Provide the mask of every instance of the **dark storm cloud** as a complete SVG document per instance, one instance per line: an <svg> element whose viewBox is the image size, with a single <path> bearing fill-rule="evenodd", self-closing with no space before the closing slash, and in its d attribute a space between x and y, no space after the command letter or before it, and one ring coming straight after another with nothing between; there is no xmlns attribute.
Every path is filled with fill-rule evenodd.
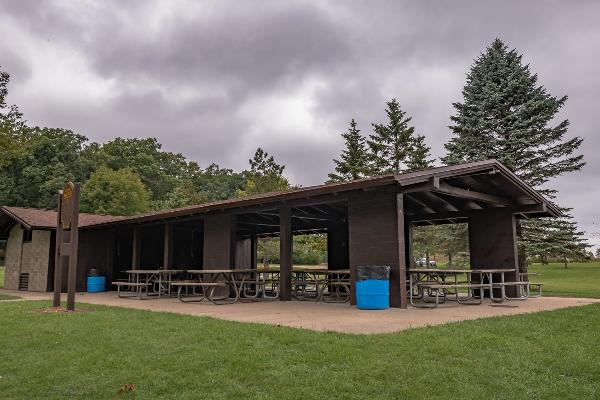
<svg viewBox="0 0 600 400"><path fill-rule="evenodd" d="M193 20L168 19L161 28L160 35L138 35L126 29L109 32L97 39L99 43L109 41L115 44L110 46L100 46L91 56L96 70L102 75L127 79L143 77L176 84L205 83L216 82L232 90L235 95L238 91L268 90L286 79L300 78L307 74L324 71L345 59L346 45L330 21L317 13L315 9L298 8L285 10L269 15L259 13L249 20L248 11L228 13L200 23Z"/></svg>
<svg viewBox="0 0 600 400"><path fill-rule="evenodd" d="M212 161L235 168L244 168L254 147L262 146L287 165L286 171L296 184L321 183L332 168L331 158L339 154L341 143L339 135L355 117L364 133L370 133L371 123L383 121L385 101L395 96L411 116L418 133L425 134L435 156L440 157L450 134L448 127L452 101L458 101L468 67L496 36L520 50L549 92L557 96L568 94L570 99L559 117L571 119L570 135L584 136L587 165L583 172L553 182L560 190L560 203L573 208L583 228L595 231L600 218L594 205L600 195L596 177L600 169L595 152L600 148L594 117L600 95L599 55L600 31L596 20L600 12L598 1L452 1L226 2L47 2L7 1L0 7L0 65L14 76L8 100L19 104L27 119L36 124L71 128L101 142L116 136L157 136L167 150L178 151L206 166Z"/></svg>

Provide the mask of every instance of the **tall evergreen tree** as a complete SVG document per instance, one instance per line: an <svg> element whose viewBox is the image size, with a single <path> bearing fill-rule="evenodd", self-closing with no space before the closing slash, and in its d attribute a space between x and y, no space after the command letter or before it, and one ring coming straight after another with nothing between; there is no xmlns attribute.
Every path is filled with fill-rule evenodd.
<svg viewBox="0 0 600 400"><path fill-rule="evenodd" d="M250 170L243 173L246 179L246 184L243 190L238 191L238 197L245 197L256 194L269 192L284 191L290 189L290 183L283 175L285 166L277 163L272 155L271 156L261 148L257 148L253 158L249 160L250 166Z"/></svg>
<svg viewBox="0 0 600 400"><path fill-rule="evenodd" d="M577 230L577 225L565 211L565 215L555 220L551 224L535 221L537 220L529 221L524 232L524 240L528 243L527 250L530 254L538 255L544 264L548 261L548 257L556 257L563 261L565 268L567 268L567 264L570 259L579 259L586 256L588 245L583 233Z"/></svg>
<svg viewBox="0 0 600 400"><path fill-rule="evenodd" d="M423 136L416 135L414 127L409 126L412 117L407 117L405 112L401 110L400 106L396 99L392 99L387 105L386 113L388 117L388 124L373 124L374 132L367 141L369 152L369 171L372 175L390 173L397 173L426 168L433 162L429 158L430 148L425 145Z"/></svg>
<svg viewBox="0 0 600 400"><path fill-rule="evenodd" d="M345 148L342 153L339 160L334 160L335 166L335 172L328 174L329 182L337 182L354 180L362 178L368 175L368 155L366 147L366 140L361 134L354 119L351 119L349 130L341 135L345 141Z"/></svg>
<svg viewBox="0 0 600 400"><path fill-rule="evenodd" d="M538 78L522 60L522 56L516 49L510 50L500 39L496 39L474 63L467 77L467 82L462 92L464 100L453 104L457 114L451 116L453 137L446 145L447 155L442 159L447 165L494 158L500 161L530 185L552 199L557 192L545 186L550 179L565 173L580 170L585 163L582 155L576 153L583 140L579 137L565 139L569 124L568 120L553 121L567 100L567 96L558 98L549 94L544 87L538 84ZM556 254L556 245L563 240L552 243L546 241L551 238L550 231L559 229L560 220L542 220L523 223L523 230L535 223L536 228L549 233L545 235L530 235L523 233L526 249L547 254ZM572 234L571 239L572 244L576 243L580 234ZM546 244L535 238L545 237Z"/></svg>

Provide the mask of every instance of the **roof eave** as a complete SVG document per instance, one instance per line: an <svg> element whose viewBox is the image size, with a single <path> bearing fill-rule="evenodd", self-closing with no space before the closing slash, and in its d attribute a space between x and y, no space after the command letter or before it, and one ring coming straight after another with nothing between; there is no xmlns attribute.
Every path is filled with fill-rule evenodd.
<svg viewBox="0 0 600 400"><path fill-rule="evenodd" d="M17 222L28 229L36 229L34 228L36 227L32 226L25 221L23 220L6 208L7 207L2 206L1 209L3 212L12 218Z"/></svg>

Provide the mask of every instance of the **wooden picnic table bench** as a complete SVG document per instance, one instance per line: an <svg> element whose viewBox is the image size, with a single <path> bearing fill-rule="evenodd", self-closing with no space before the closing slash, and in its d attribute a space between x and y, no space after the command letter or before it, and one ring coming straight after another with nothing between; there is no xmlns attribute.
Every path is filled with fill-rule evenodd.
<svg viewBox="0 0 600 400"><path fill-rule="evenodd" d="M237 302L240 298L240 295L249 274L253 274L258 271L255 269L244 268L242 269L215 269L187 270L188 274L197 275L201 277L199 281L203 283L218 283L218 285L206 285L207 289L207 298L215 304L229 304ZM224 288L228 286L231 290L227 293L223 293L219 298L215 297L215 291L219 288ZM211 276L205 281L201 280L203 276ZM230 296L232 290L234 293L233 297Z"/></svg>
<svg viewBox="0 0 600 400"><path fill-rule="evenodd" d="M188 280L178 281L171 282L171 286L178 287L177 296L179 300L184 303L198 302L206 298L215 304L224 304L220 302L218 302L222 299L215 299L214 294L215 288L221 287L225 287L230 286L225 282L207 282ZM191 287L193 290L197 287L202 288L202 291L199 298L192 300L184 300L184 297L182 296L182 292L185 287L186 290ZM195 294L195 291L192 293Z"/></svg>
<svg viewBox="0 0 600 400"><path fill-rule="evenodd" d="M421 288L425 288L431 290L435 293L435 302L431 305L422 304L417 304L413 302L412 289L409 294L410 303L415 307L420 308L434 308L438 306L440 302L440 294L442 294L443 302L445 302L446 294L446 289L453 289L455 292L455 299L458 303L468 305L478 305L482 303L483 296L480 296L477 300L473 301L475 298L472 293L472 289L480 289L491 288L490 283L438 283L423 282L415 284ZM461 298L458 289L468 289L469 294L467 298Z"/></svg>
<svg viewBox="0 0 600 400"><path fill-rule="evenodd" d="M111 284L117 287L117 291L118 297L123 298L127 298L136 297L143 300L142 293L143 289L146 289L146 297L148 297L148 289L151 285L151 283L145 282L131 282L119 281L115 281ZM121 293L121 288L128 287L133 294L125 295ZM130 289L134 289L135 287L135 292Z"/></svg>

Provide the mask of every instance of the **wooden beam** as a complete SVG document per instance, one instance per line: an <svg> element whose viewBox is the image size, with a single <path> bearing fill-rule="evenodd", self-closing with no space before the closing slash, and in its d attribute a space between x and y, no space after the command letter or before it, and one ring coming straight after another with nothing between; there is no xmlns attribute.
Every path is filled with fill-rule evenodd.
<svg viewBox="0 0 600 400"><path fill-rule="evenodd" d="M292 266L292 245L293 241L292 228L291 211L290 207L285 206L280 208L280 294L279 296L281 301L291 301L291 288Z"/></svg>
<svg viewBox="0 0 600 400"><path fill-rule="evenodd" d="M459 209L450 201L446 199L438 193L434 192L423 192L430 196L443 203L444 204L447 211L453 211L451 212L459 211Z"/></svg>
<svg viewBox="0 0 600 400"><path fill-rule="evenodd" d="M321 195L314 197L308 197L300 199L289 200L284 202L281 201L255 205L253 206L244 206L230 209L231 212L238 214L242 214L265 211L275 211L282 205L293 208L294 207L300 207L324 204L333 203L341 203L349 201L347 195L334 194L329 195Z"/></svg>
<svg viewBox="0 0 600 400"><path fill-rule="evenodd" d="M463 198L501 205L508 206L512 204L512 202L510 199L498 196L480 192L473 191L466 189L459 188L449 185L445 183L440 183L438 189L432 190L437 192L446 194L451 196Z"/></svg>
<svg viewBox="0 0 600 400"><path fill-rule="evenodd" d="M439 189L440 183L439 177L434 177L425 182L422 182L405 186L403 186L400 192L404 194L416 192L430 191Z"/></svg>
<svg viewBox="0 0 600 400"><path fill-rule="evenodd" d="M436 192L446 194L451 196L497 204L507 206L512 204L511 200L503 197L466 189L455 187L443 182L441 182L439 177L435 176L426 182L422 182L405 186L399 191L404 194L418 192Z"/></svg>
<svg viewBox="0 0 600 400"><path fill-rule="evenodd" d="M486 212L492 209L503 209L513 214L532 214L545 212L546 208L545 204L538 204L534 205L517 206L507 207L496 207L486 208L479 210L465 210L453 212L447 212L427 214L418 214L408 215L407 218L411 223L426 222L431 222L435 221L456 219L457 220L463 219Z"/></svg>
<svg viewBox="0 0 600 400"><path fill-rule="evenodd" d="M436 211L431 208L425 203L421 201L415 197L411 195L407 194L405 194L405 199L409 200L421 206L425 212L426 213L436 213L434 212Z"/></svg>
<svg viewBox="0 0 600 400"><path fill-rule="evenodd" d="M292 218L303 219L308 219L326 221L332 220L330 219L329 217L328 219L326 215L319 214L315 214L302 210L303 211L297 210L293 210L292 213ZM260 215L273 216L279 217L279 213L274 213L262 212L256 214Z"/></svg>

